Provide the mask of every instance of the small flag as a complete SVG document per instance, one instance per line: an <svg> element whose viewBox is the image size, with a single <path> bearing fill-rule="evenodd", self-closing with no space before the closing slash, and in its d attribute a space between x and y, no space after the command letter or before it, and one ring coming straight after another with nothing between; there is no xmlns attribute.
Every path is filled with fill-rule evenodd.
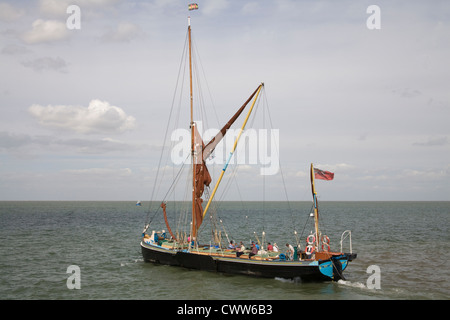
<svg viewBox="0 0 450 320"><path fill-rule="evenodd" d="M194 3L188 5L189 11L193 10L197 10L198 8L198 4Z"/></svg>
<svg viewBox="0 0 450 320"><path fill-rule="evenodd" d="M314 168L314 175L316 179L327 180L333 180L334 178L334 173L328 171L324 171L316 168Z"/></svg>

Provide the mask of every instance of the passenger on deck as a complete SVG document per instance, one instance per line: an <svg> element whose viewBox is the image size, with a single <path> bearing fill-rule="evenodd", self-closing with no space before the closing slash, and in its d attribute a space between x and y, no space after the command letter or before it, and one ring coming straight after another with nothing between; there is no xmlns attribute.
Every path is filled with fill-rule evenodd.
<svg viewBox="0 0 450 320"><path fill-rule="evenodd" d="M293 246L287 243L286 242L287 251L287 255L289 258L289 260L293 260L294 256L294 250Z"/></svg>
<svg viewBox="0 0 450 320"><path fill-rule="evenodd" d="M233 240L231 240L228 246L229 247L227 248L232 250L236 249L236 247L233 242Z"/></svg>
<svg viewBox="0 0 450 320"><path fill-rule="evenodd" d="M236 248L236 257L240 257L243 253L244 255L245 247L242 241L240 242L240 246Z"/></svg>
<svg viewBox="0 0 450 320"><path fill-rule="evenodd" d="M250 251L249 255L249 259L252 259L250 258L258 253L258 250L255 244L256 243L252 243L251 253Z"/></svg>
<svg viewBox="0 0 450 320"><path fill-rule="evenodd" d="M273 248L274 253L275 252L279 252L279 249L276 243L274 243Z"/></svg>
<svg viewBox="0 0 450 320"><path fill-rule="evenodd" d="M269 251L273 251L273 245L269 242L268 241L267 250Z"/></svg>

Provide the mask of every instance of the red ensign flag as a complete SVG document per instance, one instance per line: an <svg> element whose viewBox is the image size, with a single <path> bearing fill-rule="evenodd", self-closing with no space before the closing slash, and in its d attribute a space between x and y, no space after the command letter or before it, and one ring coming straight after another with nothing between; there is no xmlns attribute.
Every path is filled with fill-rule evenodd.
<svg viewBox="0 0 450 320"><path fill-rule="evenodd" d="M328 180L333 180L334 176L334 173L328 171L324 171L316 168L314 168L314 173L315 179Z"/></svg>

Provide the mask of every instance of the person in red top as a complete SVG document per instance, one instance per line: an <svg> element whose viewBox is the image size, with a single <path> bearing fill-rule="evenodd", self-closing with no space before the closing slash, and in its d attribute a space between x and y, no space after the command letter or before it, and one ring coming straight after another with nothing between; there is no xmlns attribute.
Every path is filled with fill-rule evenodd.
<svg viewBox="0 0 450 320"><path fill-rule="evenodd" d="M267 250L269 251L273 251L273 245L269 242L267 246Z"/></svg>

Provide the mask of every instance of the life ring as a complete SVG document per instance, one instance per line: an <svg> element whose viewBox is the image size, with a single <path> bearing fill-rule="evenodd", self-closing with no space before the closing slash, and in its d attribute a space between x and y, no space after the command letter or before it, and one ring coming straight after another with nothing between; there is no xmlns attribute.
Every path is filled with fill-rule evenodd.
<svg viewBox="0 0 450 320"><path fill-rule="evenodd" d="M306 248L306 254L309 255L313 254L315 250L314 246L310 245L309 244Z"/></svg>
<svg viewBox="0 0 450 320"><path fill-rule="evenodd" d="M306 239L307 243L310 245L314 244L315 240L315 236L311 234L312 235L309 235Z"/></svg>
<svg viewBox="0 0 450 320"><path fill-rule="evenodd" d="M324 235L323 237L322 235L322 250L324 250L325 246L327 247L326 251L330 251L330 240L328 236Z"/></svg>
<svg viewBox="0 0 450 320"><path fill-rule="evenodd" d="M323 235L322 238L322 251L326 251L330 251L330 238L327 237L329 236ZM326 246L326 250L325 249Z"/></svg>

